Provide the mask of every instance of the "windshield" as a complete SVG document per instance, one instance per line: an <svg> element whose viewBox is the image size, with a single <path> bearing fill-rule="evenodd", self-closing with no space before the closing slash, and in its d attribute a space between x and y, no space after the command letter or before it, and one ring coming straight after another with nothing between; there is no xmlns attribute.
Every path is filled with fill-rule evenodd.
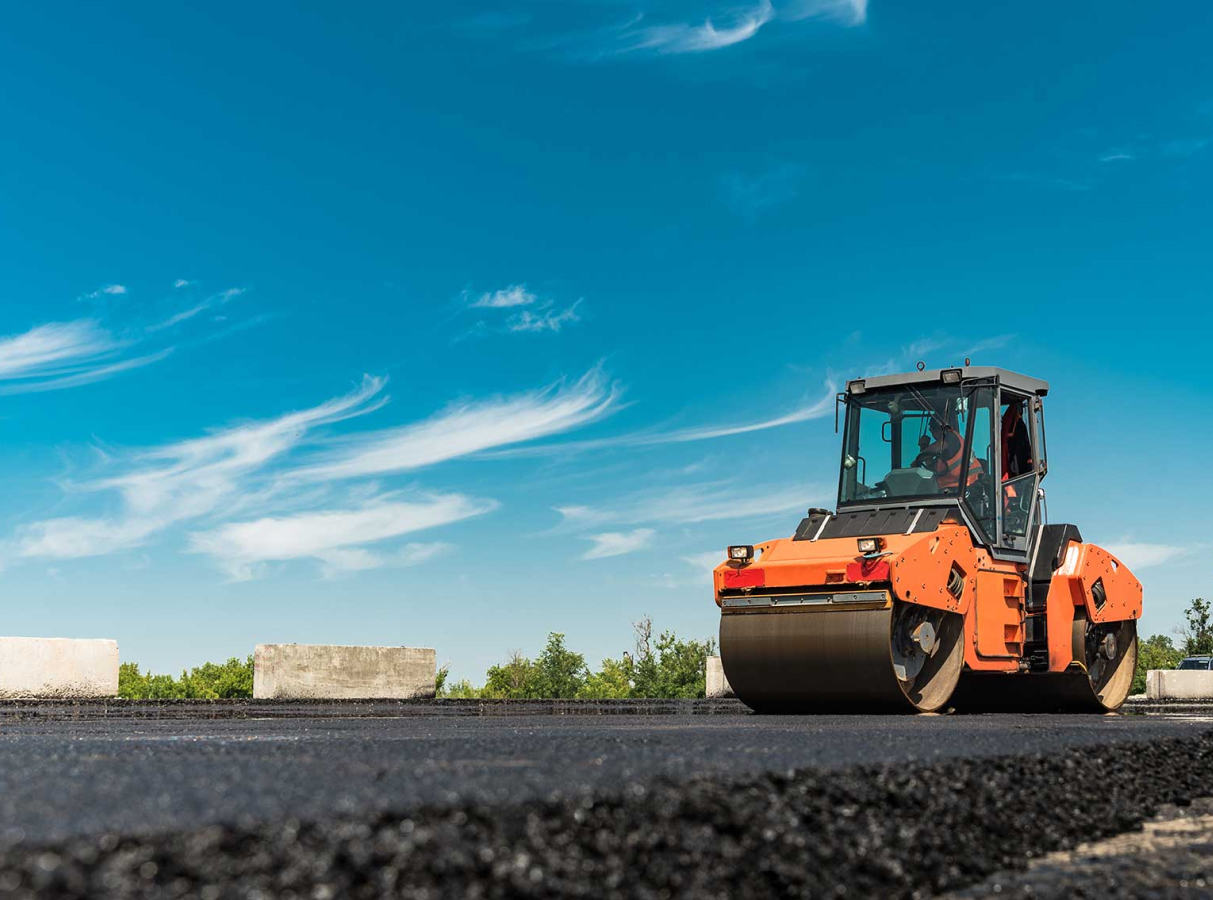
<svg viewBox="0 0 1213 900"><path fill-rule="evenodd" d="M992 391L954 386L934 386L925 388L905 387L848 395L839 503L871 501L883 498L959 496L962 487L974 485L985 473L990 451ZM966 439L971 443L969 453L965 453ZM968 433L975 429L976 440Z"/></svg>
<svg viewBox="0 0 1213 900"><path fill-rule="evenodd" d="M1210 668L1210 662L1208 659L1194 658L1189 658L1182 661L1178 668L1182 670L1204 670Z"/></svg>

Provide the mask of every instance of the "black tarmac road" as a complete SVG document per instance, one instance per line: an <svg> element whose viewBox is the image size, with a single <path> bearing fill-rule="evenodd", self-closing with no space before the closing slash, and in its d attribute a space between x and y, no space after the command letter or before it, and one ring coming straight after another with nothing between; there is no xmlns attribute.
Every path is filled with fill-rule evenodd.
<svg viewBox="0 0 1213 900"><path fill-rule="evenodd" d="M834 896L920 896L967 887L1036 855L1133 828L1163 805L1213 792L1213 725L1205 717L1152 715L1056 716L1039 715L762 717L726 715L494 716L408 715L400 718L144 719L59 720L0 716L0 896L331 896Z"/></svg>

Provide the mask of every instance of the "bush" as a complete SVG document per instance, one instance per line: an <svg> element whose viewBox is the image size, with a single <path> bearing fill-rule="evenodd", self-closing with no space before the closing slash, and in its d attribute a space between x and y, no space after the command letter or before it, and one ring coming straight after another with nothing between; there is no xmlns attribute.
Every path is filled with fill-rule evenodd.
<svg viewBox="0 0 1213 900"><path fill-rule="evenodd" d="M596 673L588 673L577 695L578 699L598 700L603 699L626 699L633 696L632 674L633 670L631 658L626 656L622 660L603 659L600 671Z"/></svg>
<svg viewBox="0 0 1213 900"><path fill-rule="evenodd" d="M525 699L537 697L535 679L535 665L519 651L511 651L510 659L503 665L491 667L486 674L486 683L481 693L485 697L499 699Z"/></svg>
<svg viewBox="0 0 1213 900"><path fill-rule="evenodd" d="M1175 646L1169 637L1162 635L1154 635L1139 642L1137 664L1131 689L1131 693L1137 694L1144 693L1146 689L1146 672L1151 669L1175 669L1184 657L1184 652Z"/></svg>
<svg viewBox="0 0 1213 900"><path fill-rule="evenodd" d="M234 657L222 664L208 663L183 672L179 680L175 680L172 676L141 672L137 663L124 663L119 666L119 697L126 699L218 699L251 698L253 691L253 658L250 654L244 661Z"/></svg>
<svg viewBox="0 0 1213 900"><path fill-rule="evenodd" d="M672 632L664 632L654 640L651 620L647 617L635 625L635 653L618 659L604 659L598 672L593 672L587 667L584 656L567 649L563 633L550 632L544 651L533 661L515 650L505 663L491 667L487 672L485 687L479 692L465 681L461 683L459 696L478 696L502 699L621 699L634 698L689 699L705 697L705 658L715 652L715 641L682 641ZM457 696L451 690L443 696Z"/></svg>
<svg viewBox="0 0 1213 900"><path fill-rule="evenodd" d="M651 619L647 618L636 624L636 654L633 665L633 696L642 698L687 699L703 698L706 693L705 672L706 658L715 653L715 641L679 641L673 632L663 632L653 643Z"/></svg>

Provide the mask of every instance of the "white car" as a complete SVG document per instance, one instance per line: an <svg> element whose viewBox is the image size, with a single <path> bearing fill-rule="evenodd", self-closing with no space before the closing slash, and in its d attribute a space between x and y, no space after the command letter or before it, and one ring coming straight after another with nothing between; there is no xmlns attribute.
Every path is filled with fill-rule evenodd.
<svg viewBox="0 0 1213 900"><path fill-rule="evenodd" d="M1213 670L1213 656L1193 656L1185 659L1179 664L1178 669L1183 670Z"/></svg>

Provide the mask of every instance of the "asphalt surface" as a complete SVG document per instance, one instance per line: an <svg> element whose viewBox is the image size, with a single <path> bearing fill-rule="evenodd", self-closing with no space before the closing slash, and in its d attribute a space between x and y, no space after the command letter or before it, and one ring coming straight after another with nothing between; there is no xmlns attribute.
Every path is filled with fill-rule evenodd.
<svg viewBox="0 0 1213 900"><path fill-rule="evenodd" d="M1145 716L986 715L982 716L532 716L474 717L418 716L366 719L17 721L0 724L0 844L16 840L40 842L105 832L145 834L217 823L250 824L287 818L310 819L412 809L423 805L503 804L629 788L663 778L683 780L699 775L732 777L797 769L835 769L867 764L1057 752L1065 748L1197 734L1213 725L1200 719Z"/></svg>
<svg viewBox="0 0 1213 900"><path fill-rule="evenodd" d="M1207 717L1006 715L886 717L769 717L730 715L409 716L394 718L173 719L0 717L0 897L565 897L927 896L972 888L997 872L1022 868L1028 858L1135 828L1162 807L1213 792L1213 725ZM1135 896L1112 888L1100 896Z"/></svg>

